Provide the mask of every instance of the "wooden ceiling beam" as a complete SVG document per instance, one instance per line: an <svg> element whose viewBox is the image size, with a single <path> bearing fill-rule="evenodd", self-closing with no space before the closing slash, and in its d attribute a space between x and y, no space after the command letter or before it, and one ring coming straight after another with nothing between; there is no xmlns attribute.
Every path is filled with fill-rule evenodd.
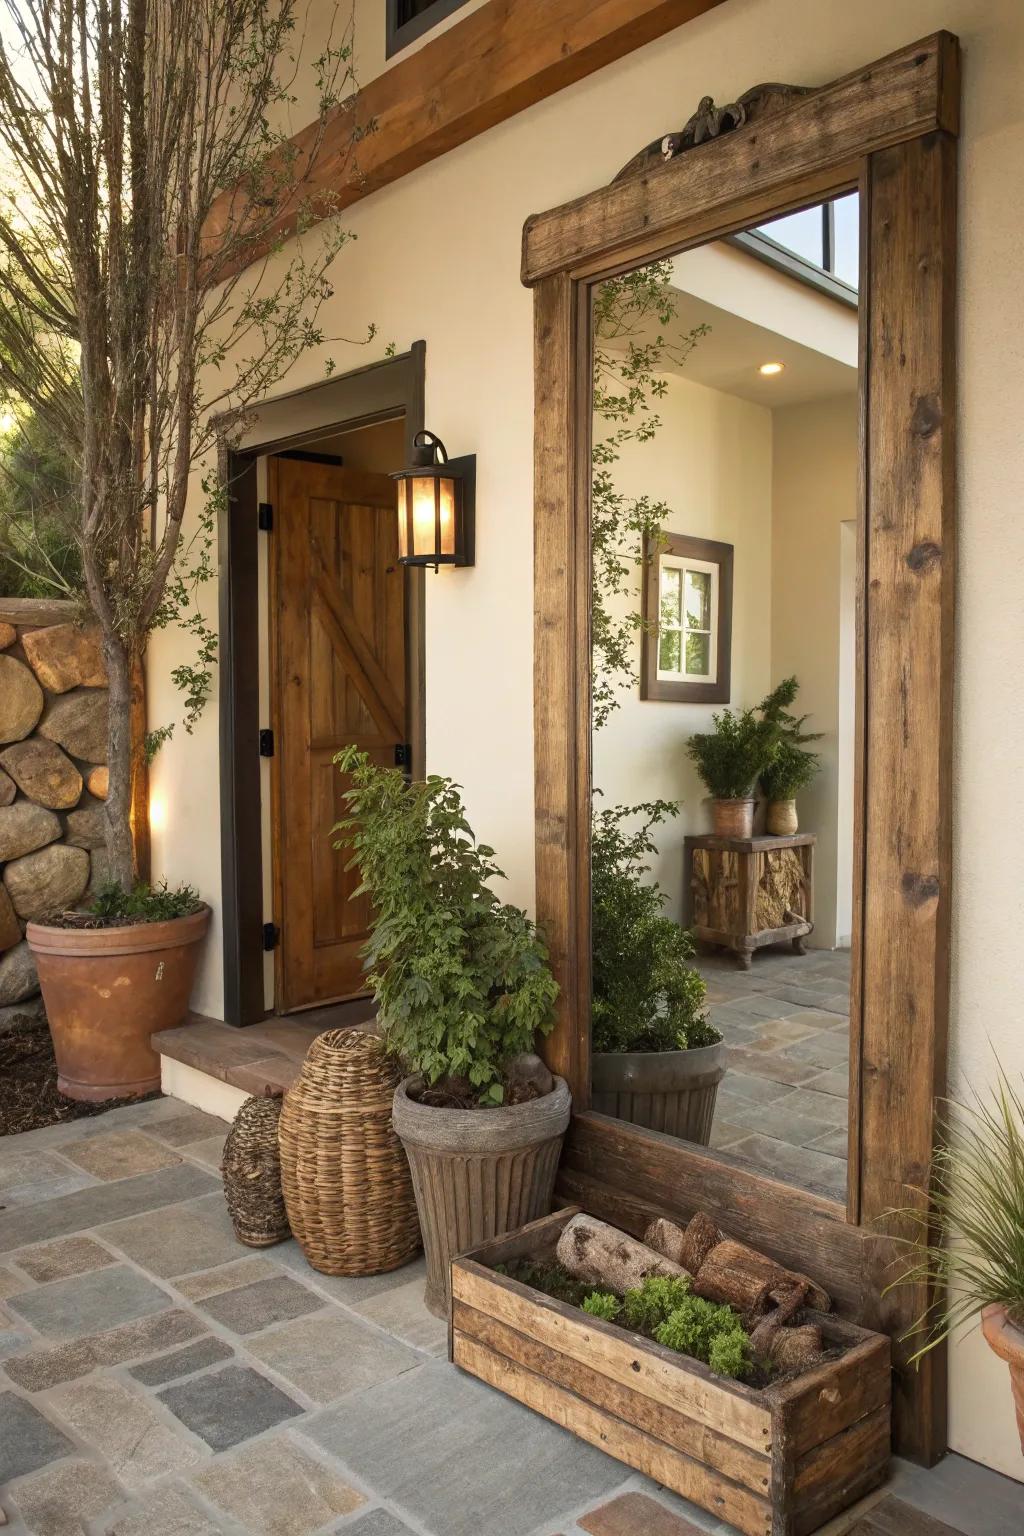
<svg viewBox="0 0 1024 1536"><path fill-rule="evenodd" d="M719 5L723 0L492 0L366 85L353 99L332 111L312 171L300 190L321 218L338 212L538 102ZM220 231L245 213L241 193L225 193L214 207L206 228L214 252ZM286 209L261 246L250 250L249 261L256 260L277 239L294 234L299 208ZM312 123L293 138L301 153L315 143L318 125ZM353 126L359 143L353 153Z"/></svg>

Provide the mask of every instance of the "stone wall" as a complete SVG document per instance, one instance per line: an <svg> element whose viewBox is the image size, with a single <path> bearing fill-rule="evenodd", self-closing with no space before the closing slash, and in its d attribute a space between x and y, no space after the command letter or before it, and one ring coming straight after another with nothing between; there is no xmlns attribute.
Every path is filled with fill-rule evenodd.
<svg viewBox="0 0 1024 1536"><path fill-rule="evenodd" d="M102 804L107 792L107 688L97 631L77 624L78 607L70 602L0 598L0 1027L22 1013L38 1011L38 984L34 962L24 937L26 923L83 903L107 877Z"/></svg>

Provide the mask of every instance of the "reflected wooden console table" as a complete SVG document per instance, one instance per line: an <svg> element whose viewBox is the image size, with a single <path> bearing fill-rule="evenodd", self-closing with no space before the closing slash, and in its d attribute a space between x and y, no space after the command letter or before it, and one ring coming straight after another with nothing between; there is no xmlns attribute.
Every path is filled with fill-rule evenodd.
<svg viewBox="0 0 1024 1536"><path fill-rule="evenodd" d="M727 838L710 835L691 836L684 839L684 926L690 928L697 942L732 949L741 968L750 968L754 949L791 940L795 952L804 953L804 939L813 929L813 856L816 839L813 834L799 833L788 836L756 836L749 838Z"/></svg>

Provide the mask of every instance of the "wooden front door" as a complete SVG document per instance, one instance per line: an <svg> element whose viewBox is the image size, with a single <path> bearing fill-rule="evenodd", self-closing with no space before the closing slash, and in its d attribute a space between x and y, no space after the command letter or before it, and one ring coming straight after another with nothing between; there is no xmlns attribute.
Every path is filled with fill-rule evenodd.
<svg viewBox="0 0 1024 1536"><path fill-rule="evenodd" d="M352 741L381 764L395 764L395 746L407 742L404 572L398 561L395 485L390 476L284 458L269 460L269 491L274 517L271 545L270 600L275 751L272 768L274 819L275 920L280 928L274 1006L282 1012L365 994L361 950L367 939L370 910L366 898L348 899L359 883L357 870L346 871L347 853L334 847L330 829L344 813L344 781L332 761L336 752Z"/></svg>

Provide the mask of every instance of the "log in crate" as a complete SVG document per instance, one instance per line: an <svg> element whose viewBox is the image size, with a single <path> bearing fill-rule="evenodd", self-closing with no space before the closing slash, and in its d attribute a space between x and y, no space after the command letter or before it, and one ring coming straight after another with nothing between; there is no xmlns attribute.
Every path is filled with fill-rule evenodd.
<svg viewBox="0 0 1024 1536"><path fill-rule="evenodd" d="M450 1355L455 1364L717 1516L748 1536L806 1536L883 1482L888 1466L890 1439L890 1340L825 1314L807 1314L821 1328L827 1348L841 1348L845 1353L794 1379L758 1390L716 1375L702 1364L496 1272L496 1266L521 1260L552 1261L561 1230L578 1209L572 1206L464 1254L453 1262Z"/></svg>

